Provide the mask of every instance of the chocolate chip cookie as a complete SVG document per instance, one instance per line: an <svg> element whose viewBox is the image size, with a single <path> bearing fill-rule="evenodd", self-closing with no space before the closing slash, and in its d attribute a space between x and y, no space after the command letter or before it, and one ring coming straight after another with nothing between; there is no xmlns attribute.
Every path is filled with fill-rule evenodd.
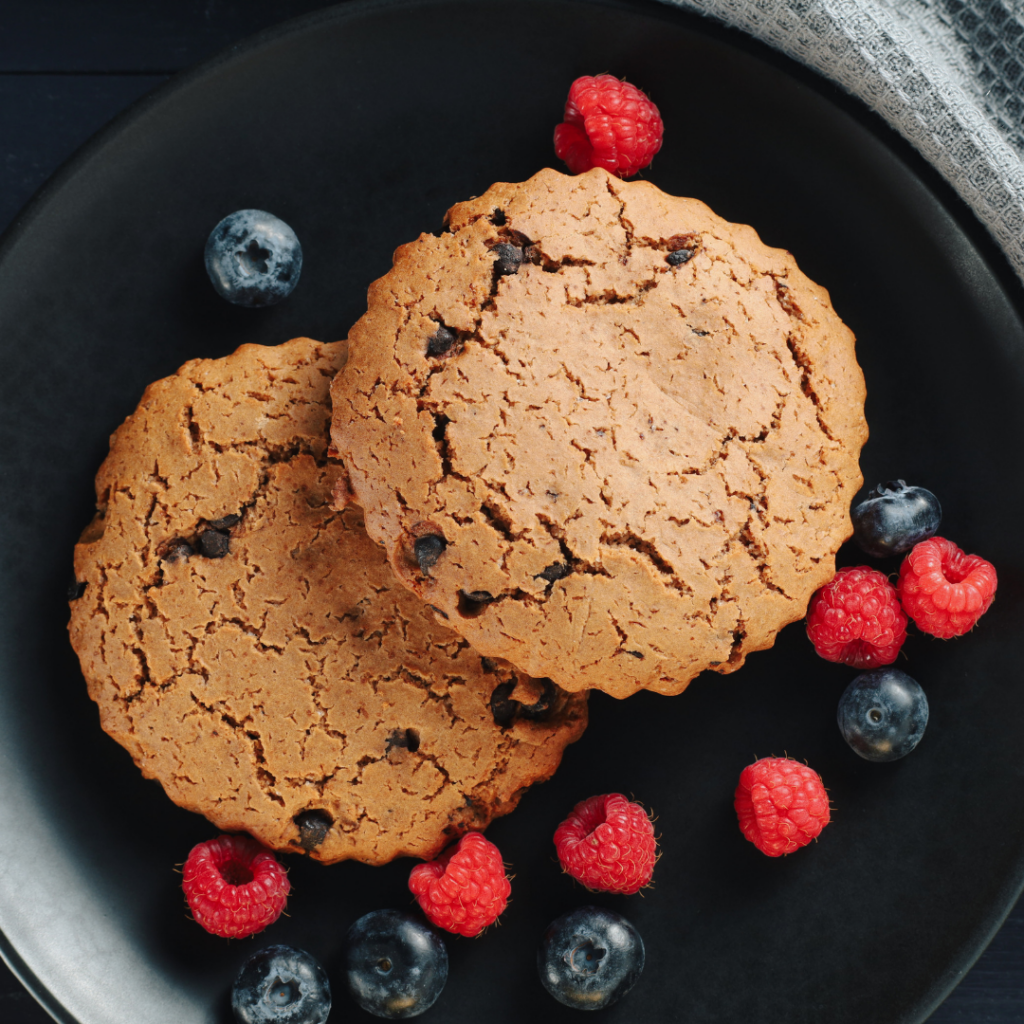
<svg viewBox="0 0 1024 1024"><path fill-rule="evenodd" d="M392 270L370 288L367 312L352 329L350 365L334 384L332 440L350 475L335 504L354 498L365 510L368 533L385 546L396 574L478 650L574 691L595 687L622 698L642 688L677 694L702 670L733 672L750 652L770 647L780 627L803 617L810 595L834 574L834 553L851 531L848 507L862 480L857 459L868 432L863 413L865 390L851 332L838 318L825 291L801 273L790 253L764 245L751 227L726 222L697 200L667 196L648 182L625 183L597 169L572 178L547 169L522 184L500 184L449 211L445 232L400 247Z"/></svg>
<svg viewBox="0 0 1024 1024"><path fill-rule="evenodd" d="M105 729L127 749L147 777L158 779L174 802L205 815L222 830L245 830L273 849L302 851L325 863L351 858L377 864L401 855L432 857L454 836L511 810L529 785L550 775L586 723L586 700L481 656L393 578L383 551L367 537L358 508L334 512L327 502L345 470L328 456L329 382L345 362L347 346L297 339L275 348L247 345L225 359L193 361L147 389L136 412L117 430L97 479L98 513L74 550L78 597L71 604L70 635Z"/></svg>

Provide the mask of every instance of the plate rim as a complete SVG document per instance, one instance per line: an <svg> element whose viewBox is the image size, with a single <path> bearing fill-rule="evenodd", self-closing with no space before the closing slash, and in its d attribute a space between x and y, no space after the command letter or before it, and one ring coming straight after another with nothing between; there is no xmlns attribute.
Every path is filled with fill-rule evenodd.
<svg viewBox="0 0 1024 1024"><path fill-rule="evenodd" d="M1008 255L974 212L933 164L875 110L827 76L712 15L683 6L674 0L536 0L536 6L599 7L655 17L688 27L767 64L815 91L822 100L833 104L876 137L913 176L917 177L964 233L969 237L1018 316L1024 321L1024 282L1013 270ZM344 0L314 11L293 16L260 30L175 73L124 108L67 157L27 201L0 235L0 274L52 200L105 149L157 107L230 62L251 56L294 35L302 35L323 24L339 25L372 14L442 5L497 6L505 0ZM931 984L932 997L921 1001L913 1014L904 1018L905 1024L924 1024L966 976L1005 923L1024 890L1024 844L1013 872L1000 887L999 910L989 915L976 943L970 949L962 945L941 976ZM59 1024L81 1024L76 1017L26 963L0 925L0 958L37 1002Z"/></svg>

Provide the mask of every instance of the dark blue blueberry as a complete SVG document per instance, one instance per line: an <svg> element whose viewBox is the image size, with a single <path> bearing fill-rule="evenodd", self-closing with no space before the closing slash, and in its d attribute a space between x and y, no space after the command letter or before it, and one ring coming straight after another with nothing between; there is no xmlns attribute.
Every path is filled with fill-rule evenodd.
<svg viewBox="0 0 1024 1024"><path fill-rule="evenodd" d="M207 271L217 293L234 304L249 307L269 306L280 302L292 292L299 280L303 260L301 244L291 227L274 215L260 210L248 209L234 212L219 222L210 234L205 247L205 262Z"/></svg>
<svg viewBox="0 0 1024 1024"><path fill-rule="evenodd" d="M542 984L556 1000L575 1009L598 1010L613 1004L630 991L642 973L645 957L644 945L635 927L621 915L596 906L585 906L560 917L548 926L537 954L537 965Z"/></svg>
<svg viewBox="0 0 1024 1024"><path fill-rule="evenodd" d="M379 910L365 915L352 925L347 935L346 974L349 992L362 1009L376 1016L389 1019L405 1019L421 1014L432 1006L443 990L448 974L448 956L444 942L437 933L410 914L395 910Z"/></svg>
<svg viewBox="0 0 1024 1024"><path fill-rule="evenodd" d="M854 529L854 540L870 556L881 558L904 553L920 542L936 534L941 521L941 508L936 496L922 487L908 486L902 479L877 486L864 501L855 506L851 513Z"/></svg>
<svg viewBox="0 0 1024 1024"><path fill-rule="evenodd" d="M900 759L912 751L923 736L927 724L929 711L926 695L918 683L900 670L887 666L858 675L849 685L840 699L837 716L839 727L846 741L857 754L870 761L885 762Z"/></svg>
<svg viewBox="0 0 1024 1024"><path fill-rule="evenodd" d="M232 1006L236 1020L242 1024L325 1024L332 1006L329 981L321 965L306 951L283 945L273 945L257 951L244 964L232 988Z"/></svg>

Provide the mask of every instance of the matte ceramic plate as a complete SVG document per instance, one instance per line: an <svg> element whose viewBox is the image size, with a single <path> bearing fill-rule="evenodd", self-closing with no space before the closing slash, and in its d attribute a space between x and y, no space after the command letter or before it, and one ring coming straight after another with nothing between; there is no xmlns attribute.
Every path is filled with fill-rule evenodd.
<svg viewBox="0 0 1024 1024"><path fill-rule="evenodd" d="M726 218L755 225L767 243L790 249L857 334L872 434L862 461L868 484L901 477L933 489L946 509L942 533L997 564L1002 582L996 606L969 637L946 643L912 635L902 665L925 685L933 713L923 744L902 763L869 765L847 749L835 725L835 703L853 672L817 659L798 624L734 676L703 675L676 699L640 694L622 703L594 694L590 731L566 755L562 771L488 831L514 870L513 901L498 927L477 940L452 940L449 985L424 1021L576 1019L539 988L533 951L548 920L593 898L631 917L647 942L647 968L633 993L606 1014L607 1021L883 1024L923 1020L977 955L1020 889L1024 864L1024 702L1015 632L1023 602L1019 515L1024 477L1016 468L1024 379L1020 291L993 247L928 168L836 90L760 48L658 4L426 0L404 4L349 5L282 27L169 84L99 137L40 197L5 240L0 258L0 418L3 497L0 519L0 921L12 965L59 1019L87 1024L211 1024L228 1020L227 991L241 961L261 943L216 940L187 919L173 866L214 829L173 805L101 731L65 635L72 543L92 513L92 480L113 429L133 408L145 385L193 357L220 357L244 342L277 343L297 334L337 340L363 311L366 285L387 270L394 247L440 225L447 207L499 180L522 180L553 160L551 134L573 77L608 70L644 86L660 106L668 133L648 178L669 193L699 196ZM664 852L652 892L632 898L591 897L557 871L550 834L578 799L608 790L630 792L655 809ZM336 1019L366 1019L341 990L340 957L346 927L369 909L407 905L407 862L376 869L352 863L326 868L291 857L291 907L265 940L303 945L323 961L336 984ZM235 309L216 297L203 273L203 241L219 218L240 207L268 208L292 224L306 248L302 280L292 298L269 311ZM831 791L835 818L818 843L786 859L767 859L740 837L731 803L739 771L757 756L788 753L816 767Z"/></svg>

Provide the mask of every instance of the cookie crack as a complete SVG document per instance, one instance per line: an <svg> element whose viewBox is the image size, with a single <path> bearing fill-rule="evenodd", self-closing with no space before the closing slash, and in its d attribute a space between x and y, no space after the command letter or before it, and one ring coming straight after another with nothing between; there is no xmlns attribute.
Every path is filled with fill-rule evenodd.
<svg viewBox="0 0 1024 1024"><path fill-rule="evenodd" d="M479 510L488 526L495 532L511 544L523 537L526 531L514 532L511 519L498 505L490 501L484 501L479 506Z"/></svg>
<svg viewBox="0 0 1024 1024"><path fill-rule="evenodd" d="M618 222L625 235L626 243L626 251L624 257L624 261L628 260L632 254L633 248L633 233L632 226L625 218L625 201L615 189L611 177L604 181L609 194L619 205L617 216Z"/></svg>
<svg viewBox="0 0 1024 1024"><path fill-rule="evenodd" d="M246 727L252 720L251 715L239 721L225 711L219 710L216 706L206 704L190 691L189 695L194 703L210 715L218 718L241 738L245 738L253 756L256 776L260 788L268 798L284 807L285 801L276 791L277 779L267 766L265 751L260 734L254 730Z"/></svg>
<svg viewBox="0 0 1024 1024"><path fill-rule="evenodd" d="M762 584L766 589L779 594L788 601L792 602L794 599L770 579L766 553L763 546L753 534L751 527L750 518L730 541L737 541L750 553Z"/></svg>
<svg viewBox="0 0 1024 1024"><path fill-rule="evenodd" d="M811 381L811 364L805 351L801 350L794 335L790 334L786 338L786 344L792 358L793 362L800 374L800 388L804 395L809 398L816 410L816 416L819 427L823 434L833 443L837 443L837 439L833 435L822 417L823 405Z"/></svg>
<svg viewBox="0 0 1024 1024"><path fill-rule="evenodd" d="M732 632L732 639L729 656L726 661L726 664L737 666L743 662L745 656L742 650L742 645L747 635L746 628L746 621L743 619L739 619Z"/></svg>
<svg viewBox="0 0 1024 1024"><path fill-rule="evenodd" d="M627 633L621 626L617 619L612 614L609 619L619 638L619 645L615 652L616 655L626 655L631 656L639 660L644 660L644 654L640 651L625 646L631 641Z"/></svg>
<svg viewBox="0 0 1024 1024"><path fill-rule="evenodd" d="M599 544L610 547L625 547L640 555L657 570L659 577L668 577L663 582L685 595L692 595L693 590L678 574L675 568L658 550L653 542L639 536L633 530L627 529L613 532L607 531L603 532Z"/></svg>
<svg viewBox="0 0 1024 1024"><path fill-rule="evenodd" d="M537 521L552 539L557 543L564 562L570 568L572 573L581 573L587 575L599 575L607 577L611 575L602 565L596 565L581 557L572 550L567 542L564 528L542 513L536 513ZM550 591L553 585L558 580L551 580L546 590Z"/></svg>

